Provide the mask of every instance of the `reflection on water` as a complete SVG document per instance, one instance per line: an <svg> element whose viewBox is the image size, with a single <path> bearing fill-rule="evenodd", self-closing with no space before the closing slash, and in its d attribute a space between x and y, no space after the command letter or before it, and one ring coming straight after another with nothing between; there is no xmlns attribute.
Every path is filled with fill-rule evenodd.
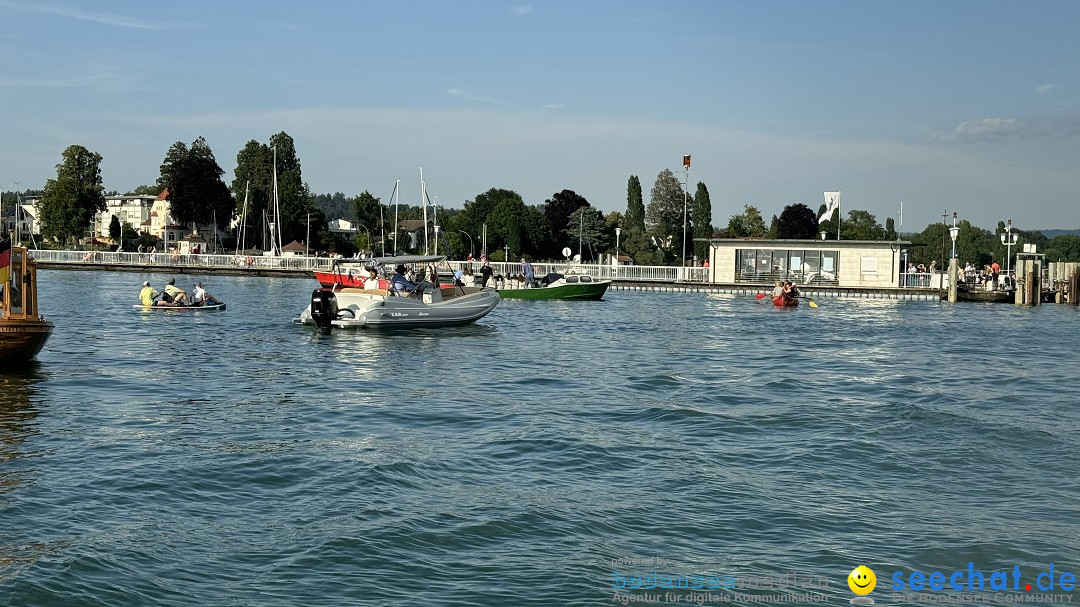
<svg viewBox="0 0 1080 607"><path fill-rule="evenodd" d="M20 447L29 435L35 432L35 422L38 412L33 401L36 392L35 385L47 378L40 362L32 361L26 365L7 371L0 376L0 465L20 455ZM13 481L10 472L6 473L4 468L0 466L0 492L6 491Z"/></svg>

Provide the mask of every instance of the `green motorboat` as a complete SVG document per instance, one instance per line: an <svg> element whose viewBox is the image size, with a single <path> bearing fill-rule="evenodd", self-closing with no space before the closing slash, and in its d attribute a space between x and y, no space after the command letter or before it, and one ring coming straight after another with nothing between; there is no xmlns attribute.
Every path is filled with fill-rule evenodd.
<svg viewBox="0 0 1080 607"><path fill-rule="evenodd" d="M498 291L501 299L545 300L583 300L598 301L602 299L611 281L607 280L594 280L589 274L580 274L572 271L566 274L552 273L540 279L534 288L503 288Z"/></svg>

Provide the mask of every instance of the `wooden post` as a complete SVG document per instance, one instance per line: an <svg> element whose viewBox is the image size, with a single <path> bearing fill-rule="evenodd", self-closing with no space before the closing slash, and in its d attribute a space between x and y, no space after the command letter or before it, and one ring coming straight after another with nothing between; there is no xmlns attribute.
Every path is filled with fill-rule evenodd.
<svg viewBox="0 0 1080 607"><path fill-rule="evenodd" d="M1080 305L1080 278L1080 271L1074 270L1072 273L1068 282L1068 304L1075 306Z"/></svg>
<svg viewBox="0 0 1080 607"><path fill-rule="evenodd" d="M956 258L950 258L949 263L949 282L947 294L947 298L948 302L953 303L957 302L958 274L958 263Z"/></svg>

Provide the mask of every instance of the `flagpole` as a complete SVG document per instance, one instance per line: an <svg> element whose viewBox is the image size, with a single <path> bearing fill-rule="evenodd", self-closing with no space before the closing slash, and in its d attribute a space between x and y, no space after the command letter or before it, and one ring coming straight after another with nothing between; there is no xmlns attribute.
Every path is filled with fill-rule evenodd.
<svg viewBox="0 0 1080 607"><path fill-rule="evenodd" d="M840 241L840 227L842 216L841 204L840 201L841 197L841 193L839 190L837 193L837 240Z"/></svg>

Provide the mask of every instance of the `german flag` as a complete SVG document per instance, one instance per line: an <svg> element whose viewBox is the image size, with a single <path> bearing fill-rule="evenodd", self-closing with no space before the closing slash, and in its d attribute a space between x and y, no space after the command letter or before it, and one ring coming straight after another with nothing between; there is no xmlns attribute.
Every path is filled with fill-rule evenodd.
<svg viewBox="0 0 1080 607"><path fill-rule="evenodd" d="M1 241L0 242L0 284L7 283L10 278L11 252L11 239L6 239Z"/></svg>

